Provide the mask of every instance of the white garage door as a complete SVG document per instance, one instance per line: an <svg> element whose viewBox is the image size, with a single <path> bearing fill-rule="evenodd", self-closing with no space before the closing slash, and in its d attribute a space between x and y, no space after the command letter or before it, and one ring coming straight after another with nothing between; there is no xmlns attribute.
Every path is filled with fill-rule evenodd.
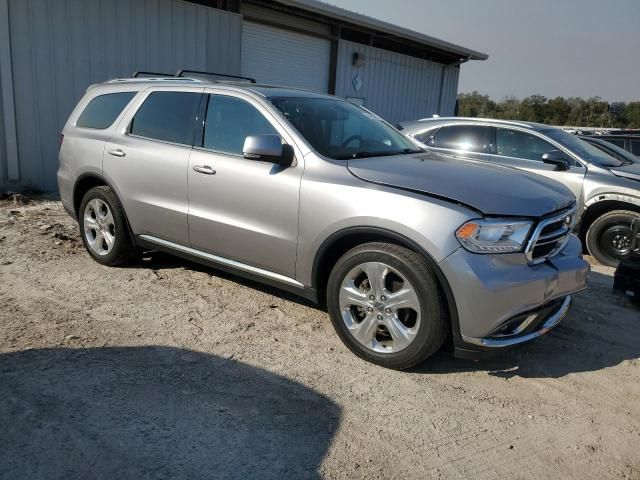
<svg viewBox="0 0 640 480"><path fill-rule="evenodd" d="M242 27L242 50L241 67L243 75L254 78L260 83L264 83L295 87L326 93L328 89L330 56L330 44L329 40L288 31L281 29L245 21Z"/></svg>

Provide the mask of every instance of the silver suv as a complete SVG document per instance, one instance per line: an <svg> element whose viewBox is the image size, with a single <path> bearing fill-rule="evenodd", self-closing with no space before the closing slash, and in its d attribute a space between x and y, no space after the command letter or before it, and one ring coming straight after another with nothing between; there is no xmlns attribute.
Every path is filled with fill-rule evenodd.
<svg viewBox="0 0 640 480"><path fill-rule="evenodd" d="M598 148L559 128L534 123L472 118L436 118L402 124L404 134L430 148L456 155L461 158L478 160L500 165L518 168L545 176L562 183L572 190L578 201L578 221L577 231L590 253L602 264L616 267L621 258L630 251L632 242L631 225L633 220L640 217L640 159L616 158Z"/></svg>
<svg viewBox="0 0 640 480"><path fill-rule="evenodd" d="M584 288L589 267L581 257L581 243L571 232L576 212L574 196L564 186L540 177L477 162L463 163L441 154L427 153L371 112L335 97L288 88L183 78L114 80L90 87L70 117L62 133L58 179L61 198L68 213L78 219L82 238L90 255L102 265L117 265L132 259L139 250L161 250L277 286L326 305L337 334L352 351L366 360L391 368L406 368L425 360L451 338L458 355L473 355L519 344L542 335L561 321L571 304L571 294Z"/></svg>

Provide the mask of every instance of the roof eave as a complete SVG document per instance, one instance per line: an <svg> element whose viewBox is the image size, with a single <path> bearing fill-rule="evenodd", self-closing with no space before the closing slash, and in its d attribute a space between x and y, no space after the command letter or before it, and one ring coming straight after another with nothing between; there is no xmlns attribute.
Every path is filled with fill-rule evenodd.
<svg viewBox="0 0 640 480"><path fill-rule="evenodd" d="M458 55L463 59L468 60L485 60L489 58L488 54L476 51L405 28L398 26L354 12L316 0L276 0L277 2L290 7L295 7L318 14L351 23L353 23L377 30L390 35L420 43Z"/></svg>

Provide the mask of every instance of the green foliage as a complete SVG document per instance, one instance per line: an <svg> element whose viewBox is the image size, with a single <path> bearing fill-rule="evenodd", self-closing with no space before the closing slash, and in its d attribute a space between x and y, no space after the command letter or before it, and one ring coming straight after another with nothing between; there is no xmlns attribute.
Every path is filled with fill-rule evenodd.
<svg viewBox="0 0 640 480"><path fill-rule="evenodd" d="M508 97L496 102L487 96L475 91L471 93L459 94L459 115L467 117L482 117L536 122L553 125L612 128L640 128L640 102L617 102L610 104L598 97L586 99L575 97L566 98L562 97L548 98L541 95L533 95L520 100L512 97Z"/></svg>

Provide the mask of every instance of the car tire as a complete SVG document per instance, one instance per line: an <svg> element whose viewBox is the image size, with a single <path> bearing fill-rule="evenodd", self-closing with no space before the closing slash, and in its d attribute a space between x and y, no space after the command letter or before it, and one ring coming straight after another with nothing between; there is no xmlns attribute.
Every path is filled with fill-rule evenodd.
<svg viewBox="0 0 640 480"><path fill-rule="evenodd" d="M597 218L590 226L586 234L586 244L588 252L601 264L612 267L617 267L622 256L631 249L631 224L634 219L640 218L640 214L634 211L616 210L607 213Z"/></svg>
<svg viewBox="0 0 640 480"><path fill-rule="evenodd" d="M445 301L435 273L423 256L398 245L377 242L364 244L349 250L337 261L330 274L327 287L327 307L336 332L349 349L358 356L370 362L392 369L407 369L422 362L442 347L449 332L449 323Z"/></svg>
<svg viewBox="0 0 640 480"><path fill-rule="evenodd" d="M101 264L109 266L116 266L126 263L136 256L137 250L132 240L124 212L119 200L111 188L107 186L98 186L88 190L82 199L78 213L78 221L80 229L80 234L85 247L94 260Z"/></svg>

